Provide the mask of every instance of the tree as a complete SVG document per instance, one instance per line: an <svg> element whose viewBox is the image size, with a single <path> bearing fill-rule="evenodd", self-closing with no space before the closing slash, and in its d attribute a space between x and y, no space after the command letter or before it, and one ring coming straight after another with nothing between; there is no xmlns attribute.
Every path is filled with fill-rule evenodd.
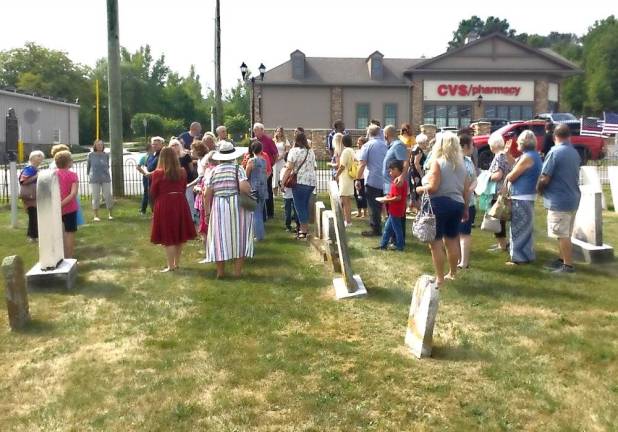
<svg viewBox="0 0 618 432"><path fill-rule="evenodd" d="M453 33L453 39L449 42L447 50L449 50L463 46L468 35L475 34L480 37L488 35L495 32L499 32L509 37L516 37L516 30L511 28L509 22L505 19L501 19L490 15L484 22L480 17L474 15L468 19L465 19L460 22L457 29Z"/></svg>

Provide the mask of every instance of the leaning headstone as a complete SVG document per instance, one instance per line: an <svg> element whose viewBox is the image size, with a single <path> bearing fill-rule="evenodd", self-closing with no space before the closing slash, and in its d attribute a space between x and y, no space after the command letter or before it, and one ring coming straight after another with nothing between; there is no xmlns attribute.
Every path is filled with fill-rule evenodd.
<svg viewBox="0 0 618 432"><path fill-rule="evenodd" d="M581 186L581 197L578 210L575 217L572 239L574 258L589 263L596 263L605 262L613 260L613 248L603 243L602 198L602 193L595 191L595 187L587 186Z"/></svg>
<svg viewBox="0 0 618 432"><path fill-rule="evenodd" d="M8 256L2 262L2 273L4 277L5 285L5 293L8 311L9 324L12 330L18 330L24 327L30 319L29 307L24 275L23 262L19 256Z"/></svg>
<svg viewBox="0 0 618 432"><path fill-rule="evenodd" d="M423 275L417 279L414 289L410 309L405 339L405 344L417 358L430 357L433 343L433 334L439 303L439 291L433 277L428 275Z"/></svg>
<svg viewBox="0 0 618 432"><path fill-rule="evenodd" d="M321 223L322 230L321 250L325 262L329 262L332 266L333 272L338 273L342 271L338 252L335 228L335 216L333 211L329 210L322 211L322 225Z"/></svg>
<svg viewBox="0 0 618 432"><path fill-rule="evenodd" d="M582 166L580 170L582 182L582 186L589 187L592 191L597 192L601 194L602 204L602 209L606 211L607 207L599 174L596 166Z"/></svg>
<svg viewBox="0 0 618 432"><path fill-rule="evenodd" d="M60 190L57 176L54 170L44 170L39 173L37 181L37 211L39 230L39 262L28 271L26 278L28 289L37 288L45 288L61 282L70 290L75 284L77 268L75 259L64 259L63 235Z"/></svg>
<svg viewBox="0 0 618 432"><path fill-rule="evenodd" d="M618 213L618 166L608 166L608 176L614 209L615 212Z"/></svg>
<svg viewBox="0 0 618 432"><path fill-rule="evenodd" d="M343 277L332 280L335 288L336 298L339 299L362 296L366 295L367 291L359 275L353 274L349 254L347 242L347 237L344 223L343 210L340 202L339 193L337 182L331 181L329 184L329 192L331 205L331 209L334 213L334 224L342 276Z"/></svg>
<svg viewBox="0 0 618 432"><path fill-rule="evenodd" d="M315 216L316 236L317 238L322 239L322 215L325 210L325 206L323 201L319 201L315 203Z"/></svg>

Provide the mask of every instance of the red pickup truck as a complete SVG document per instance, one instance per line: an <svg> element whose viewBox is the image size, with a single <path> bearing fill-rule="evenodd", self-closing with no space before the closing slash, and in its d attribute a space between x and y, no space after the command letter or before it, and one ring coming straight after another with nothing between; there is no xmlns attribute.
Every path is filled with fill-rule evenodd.
<svg viewBox="0 0 618 432"><path fill-rule="evenodd" d="M520 133L527 129L532 130L537 138L537 150L542 150L545 133L545 121L541 120L531 120L508 124L499 129L494 133L502 135L505 141L511 140L515 143ZM599 137L590 136L572 135L571 142L579 153L582 160L582 165L586 164L588 160L593 160L602 159L605 155L605 145L603 139ZM479 153L479 167L482 169L488 169L493 157L488 145L489 135L479 135L472 138L473 142ZM515 156L519 155L516 145L511 145L511 153Z"/></svg>

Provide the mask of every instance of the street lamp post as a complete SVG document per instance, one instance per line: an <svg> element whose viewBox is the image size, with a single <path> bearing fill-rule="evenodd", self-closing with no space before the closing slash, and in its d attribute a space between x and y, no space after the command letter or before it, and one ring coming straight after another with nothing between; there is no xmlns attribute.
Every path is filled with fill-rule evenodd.
<svg viewBox="0 0 618 432"><path fill-rule="evenodd" d="M251 81L251 103L250 122L251 136L253 136L253 126L255 118L255 85L256 77L251 76L249 80ZM240 67L243 82L247 82L248 68L244 61ZM261 62L258 68L260 74L259 78L262 82L267 68Z"/></svg>

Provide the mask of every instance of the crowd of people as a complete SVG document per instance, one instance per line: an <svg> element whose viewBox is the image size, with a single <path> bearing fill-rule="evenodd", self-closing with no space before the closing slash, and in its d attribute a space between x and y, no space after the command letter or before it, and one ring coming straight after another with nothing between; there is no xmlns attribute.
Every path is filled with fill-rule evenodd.
<svg viewBox="0 0 618 432"><path fill-rule="evenodd" d="M534 245L534 205L539 194L547 211L548 236L558 240L558 258L545 266L555 273L573 273L571 239L575 215L579 204L579 155L569 141L570 131L566 124L548 128L552 143L546 138L540 153L534 132L525 129L515 140L505 141L500 134L491 134L488 144L494 156L488 171L482 173L478 167L478 158L469 129L440 133L430 140L424 133L412 137L409 124L405 124L398 130L392 125L381 127L379 121L372 120L365 137L358 138L356 154L349 152L351 140L341 121L336 121L327 141L327 150L331 152L334 178L338 182L346 226L351 223L350 197L356 197L357 217L363 217L369 208L368 230L362 232L363 236L380 238L376 249L404 250L406 240L406 213L432 214L435 221L435 235L428 241L435 270L435 279L438 285L455 278L459 270L470 268L472 235L477 209L485 211L481 228L494 233L496 245L488 249L493 252L507 252L509 257L504 264L511 266L530 264L536 260ZM496 206L509 208L499 217L491 217ZM443 270L448 262L448 271Z"/></svg>
<svg viewBox="0 0 618 432"><path fill-rule="evenodd" d="M402 251L406 247L407 214L434 214L435 234L428 240L438 285L455 278L459 270L470 268L472 235L477 209L484 212L482 228L494 233L496 244L490 251L509 253L506 265L523 265L535 262L534 237L534 205L540 193L548 210L548 235L558 240L559 257L548 266L557 273L574 272L570 239L579 202L579 155L569 142L570 132L567 126L559 125L551 131L554 146L545 141L543 151L539 155L535 133L527 130L513 141L496 134L490 135L489 146L494 156L488 171L480 172L470 131L437 133L432 139L422 133L414 136L410 124L382 126L373 119L365 132L355 143L341 120L336 122L325 143L331 158L332 178L337 182L346 227L351 227L355 202L357 219L368 216L368 227L361 236L379 238L376 249ZM166 143L163 137L152 137L137 168L143 177L144 192L139 213L152 212L151 242L165 247L166 264L161 272L173 272L179 268L184 243L200 235L204 245L203 263L215 263L217 278L225 277L225 262L232 261L234 276L240 276L245 259L253 256L255 243L266 239L266 221L274 217L274 198L283 197L284 225L299 240L305 240L309 232L310 204L317 182L316 154L302 127L295 129L291 143L282 128L277 128L271 139L260 122L253 125L253 138L248 149L234 146L224 126L203 134L199 123L194 122L188 131ZM78 177L71 169L72 157L68 147L60 145L51 149L60 187L66 258L74 256L74 235L83 218L78 196ZM112 221L113 201L108 157L102 141L95 141L87 159L87 172L92 195L93 222L100 222L101 195ZM29 218L27 236L34 241L38 236L36 205L36 180L44 154L35 150L20 175L21 196ZM499 218L491 216L495 207L509 204L509 211Z"/></svg>

